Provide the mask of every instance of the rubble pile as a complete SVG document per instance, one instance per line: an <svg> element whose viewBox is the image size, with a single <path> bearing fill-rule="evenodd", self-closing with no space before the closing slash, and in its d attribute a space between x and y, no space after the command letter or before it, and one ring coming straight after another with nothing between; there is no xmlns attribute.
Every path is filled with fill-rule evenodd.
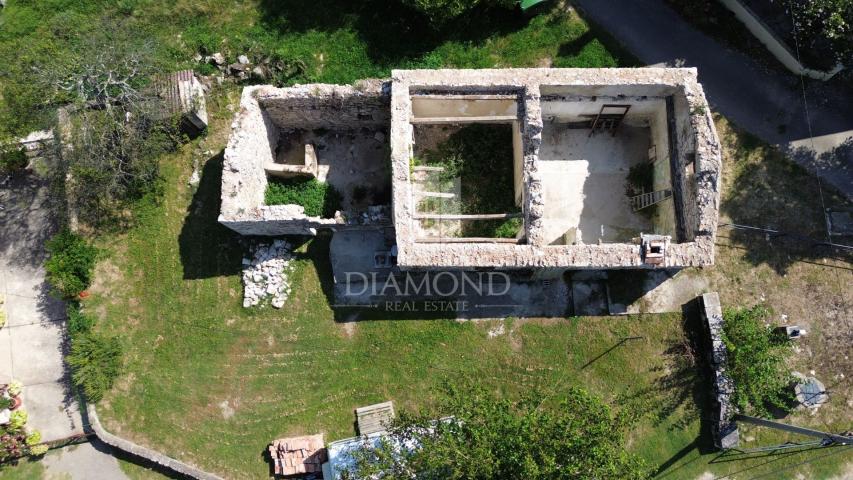
<svg viewBox="0 0 853 480"><path fill-rule="evenodd" d="M243 271L242 276L244 287L244 293L243 308L259 305L265 299L270 298L272 307L282 308L291 291L288 275L292 258L291 253L291 245L283 240L276 240L271 244L262 244L255 247L252 257L243 259Z"/></svg>

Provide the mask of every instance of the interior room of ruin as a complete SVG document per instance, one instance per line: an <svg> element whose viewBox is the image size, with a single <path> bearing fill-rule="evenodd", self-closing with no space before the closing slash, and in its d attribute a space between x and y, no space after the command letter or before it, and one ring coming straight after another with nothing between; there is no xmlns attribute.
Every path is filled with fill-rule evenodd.
<svg viewBox="0 0 853 480"><path fill-rule="evenodd" d="M665 197L670 188L669 137L665 99L658 97L581 97L553 91L548 95L544 95L541 103L543 123L542 141L539 152L539 168L543 185L545 210L543 226L546 243L553 245L608 243L627 243L643 234L675 235L673 201L671 196L649 206L632 203L631 198L641 191L647 193L658 191ZM634 169L631 178L644 177L648 185L633 185L628 176Z"/></svg>
<svg viewBox="0 0 853 480"><path fill-rule="evenodd" d="M524 233L522 215L523 186L521 176L522 157L517 94L462 94L416 93L412 98L413 165L411 178L418 236L421 241L459 241L476 242L481 240L515 242L521 241Z"/></svg>

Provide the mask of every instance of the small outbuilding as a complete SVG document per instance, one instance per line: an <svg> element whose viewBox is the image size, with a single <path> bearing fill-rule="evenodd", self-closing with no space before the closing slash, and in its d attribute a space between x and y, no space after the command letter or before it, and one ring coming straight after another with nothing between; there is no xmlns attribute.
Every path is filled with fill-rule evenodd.
<svg viewBox="0 0 853 480"><path fill-rule="evenodd" d="M168 75L160 79L156 84L157 95L162 99L165 105L165 113L170 116L176 116L180 118L180 126L182 131L191 137L198 136L207 129L208 119L204 89L192 70L183 70Z"/></svg>

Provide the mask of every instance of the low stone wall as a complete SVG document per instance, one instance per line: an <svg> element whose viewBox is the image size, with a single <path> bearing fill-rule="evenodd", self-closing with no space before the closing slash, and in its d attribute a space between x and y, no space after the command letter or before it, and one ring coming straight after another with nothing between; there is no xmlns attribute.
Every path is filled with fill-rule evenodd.
<svg viewBox="0 0 853 480"><path fill-rule="evenodd" d="M129 441L116 436L106 431L101 425L95 409L94 405L88 404L87 410L90 426L99 439L110 446L147 460L183 475L200 480L224 480L220 477L203 471L197 468L153 450L141 446Z"/></svg>
<svg viewBox="0 0 853 480"><path fill-rule="evenodd" d="M705 336L705 344L707 360L711 369L713 388L712 432L715 445L719 448L726 449L737 447L739 442L739 434L733 418L736 413L735 407L731 402L731 397L734 392L734 381L726 374L727 358L727 350L722 338L722 333L724 320L718 294L713 292L702 294L700 302L700 308Z"/></svg>

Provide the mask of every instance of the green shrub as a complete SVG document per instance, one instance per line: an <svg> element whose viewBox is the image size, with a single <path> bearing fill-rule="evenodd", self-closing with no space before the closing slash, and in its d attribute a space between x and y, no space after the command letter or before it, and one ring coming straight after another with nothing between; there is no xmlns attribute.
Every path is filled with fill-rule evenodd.
<svg viewBox="0 0 853 480"><path fill-rule="evenodd" d="M122 357L122 348L117 338L104 336L93 332L80 335L72 340L71 351L67 357L67 361L72 370L72 379L75 385L82 388L89 400L98 402L110 388L121 371Z"/></svg>
<svg viewBox="0 0 853 480"><path fill-rule="evenodd" d="M768 326L764 323L769 316L769 311L760 305L751 308L727 309L724 313L723 339L728 351L728 372L735 383L734 402L742 412L768 416L770 406L788 411L792 396L789 387L793 379L785 363L792 349L787 337L773 331L773 325Z"/></svg>
<svg viewBox="0 0 853 480"><path fill-rule="evenodd" d="M403 0L404 4L426 15L434 25L441 25L470 11L477 6L481 5L486 6L494 6L508 8L513 8L517 2L516 0Z"/></svg>
<svg viewBox="0 0 853 480"><path fill-rule="evenodd" d="M28 446L33 446L40 443L42 438L41 433L38 431L34 431L28 435L27 436L25 441Z"/></svg>
<svg viewBox="0 0 853 480"><path fill-rule="evenodd" d="M79 304L75 302L70 302L66 310L68 319L67 322L67 329L69 334L73 338L78 335L88 333L92 328L95 322L93 317L83 314L80 310Z"/></svg>
<svg viewBox="0 0 853 480"><path fill-rule="evenodd" d="M13 431L17 431L23 428L26 424L28 420L28 416L27 412L23 409L18 409L11 413L9 422L8 429Z"/></svg>
<svg viewBox="0 0 853 480"><path fill-rule="evenodd" d="M296 204L304 207L306 216L321 216L325 218L331 218L340 207L341 197L338 191L329 184L320 182L313 178L309 179L296 178L284 180L270 180L265 193L265 204L270 205L281 205Z"/></svg>
<svg viewBox="0 0 853 480"><path fill-rule="evenodd" d="M29 450L29 454L32 456L41 456L47 453L48 449L48 446L44 444L38 444L40 445L35 445L31 446Z"/></svg>
<svg viewBox="0 0 853 480"><path fill-rule="evenodd" d="M522 227L523 223L522 218L511 218L504 221L494 230L494 238L515 238Z"/></svg>
<svg viewBox="0 0 853 480"><path fill-rule="evenodd" d="M626 195L631 197L645 193L653 192L654 186L654 165L650 162L643 162L638 164L631 166L628 173L626 184Z"/></svg>
<svg viewBox="0 0 853 480"><path fill-rule="evenodd" d="M92 273L94 268L97 254L97 249L86 242L82 237L64 229L47 241L46 248L50 256L45 265L48 280L65 298L71 298L76 296L90 285Z"/></svg>
<svg viewBox="0 0 853 480"><path fill-rule="evenodd" d="M351 451L352 461L341 474L346 479L384 478L473 479L627 479L636 480L650 478L653 471L644 459L626 446L627 440L635 430L637 415L627 410L615 410L602 399L579 388L571 388L550 400L543 392L530 391L518 400L505 397L483 387L462 385L446 387L446 397L439 399L441 408L431 412L415 413L404 411L389 426L387 435L378 444L368 441Z"/></svg>
<svg viewBox="0 0 853 480"><path fill-rule="evenodd" d="M8 149L0 151L0 173L5 173L9 174L18 172L26 168L28 162L28 158L24 149Z"/></svg>
<svg viewBox="0 0 853 480"><path fill-rule="evenodd" d="M13 401L11 398L7 398L3 396L0 396L0 411L7 409L11 407L13 403Z"/></svg>

